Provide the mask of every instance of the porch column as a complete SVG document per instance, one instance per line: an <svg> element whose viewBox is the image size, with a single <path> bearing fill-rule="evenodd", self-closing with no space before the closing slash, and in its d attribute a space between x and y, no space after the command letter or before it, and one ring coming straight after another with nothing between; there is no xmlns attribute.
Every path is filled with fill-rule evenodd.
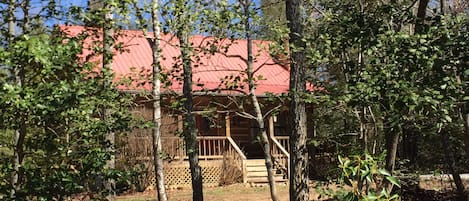
<svg viewBox="0 0 469 201"><path fill-rule="evenodd" d="M226 113L225 116L225 131L226 137L231 137L231 133L230 122L230 117L229 113Z"/></svg>
<svg viewBox="0 0 469 201"><path fill-rule="evenodd" d="M269 134L271 138L274 138L275 137L274 128L274 116L270 116L268 120Z"/></svg>
<svg viewBox="0 0 469 201"><path fill-rule="evenodd" d="M183 131L183 126L184 124L183 120L183 116L181 115L177 115L177 124L178 132L180 132L180 135Z"/></svg>

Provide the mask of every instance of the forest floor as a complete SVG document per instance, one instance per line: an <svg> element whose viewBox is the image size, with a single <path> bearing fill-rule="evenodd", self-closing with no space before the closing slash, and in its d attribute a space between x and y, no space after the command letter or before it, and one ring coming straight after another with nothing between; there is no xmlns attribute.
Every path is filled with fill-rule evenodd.
<svg viewBox="0 0 469 201"><path fill-rule="evenodd" d="M452 182L450 182L448 176L443 175L438 177L432 176L425 176L420 178L419 188L409 191L409 190L402 193L402 201L456 201L456 194ZM270 192L268 186L252 186L245 184L233 184L233 185L213 187L204 187L204 200L209 201L266 201L270 200ZM145 192L133 193L122 195L117 198L117 201L156 201L154 189ZM168 190L168 197L170 201L188 201L192 200L192 192L190 188L180 188L178 189L172 189ZM288 186L284 184L276 185L280 200L287 201L289 197ZM319 193L313 186L315 186L314 182L310 191L310 200L322 200ZM466 189L469 189L469 180L465 180ZM337 187L327 187L334 189Z"/></svg>

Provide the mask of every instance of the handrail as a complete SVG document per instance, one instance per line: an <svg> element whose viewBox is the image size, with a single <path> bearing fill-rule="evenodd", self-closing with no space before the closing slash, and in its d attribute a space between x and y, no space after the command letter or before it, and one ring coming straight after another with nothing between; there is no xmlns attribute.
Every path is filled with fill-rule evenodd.
<svg viewBox="0 0 469 201"><path fill-rule="evenodd" d="M246 160L247 160L247 158L238 146L231 137L226 137L226 138L231 145L231 147L232 145L234 149L241 157L241 159Z"/></svg>
<svg viewBox="0 0 469 201"><path fill-rule="evenodd" d="M273 143L279 148L283 155L284 155L288 158L290 158L290 155L289 154L285 149L277 140L277 139L274 138L276 137L270 137Z"/></svg>
<svg viewBox="0 0 469 201"><path fill-rule="evenodd" d="M219 145L226 146L221 142L218 143L214 142L210 143L210 141L223 141L227 140L232 150L239 156L241 160L247 160L247 158L235 142L231 137L223 136L197 136L197 140L199 144L199 157L205 159L216 159L223 158L221 147L215 148L210 145ZM187 156L185 152L185 146L181 146L179 149L173 147L177 147L173 144L185 143L181 137L174 136L170 136L162 138L168 140L169 140L167 145L172 145L170 150L168 150L174 159L187 159Z"/></svg>
<svg viewBox="0 0 469 201"><path fill-rule="evenodd" d="M245 155L234 141L231 137L226 137L227 140L231 146L237 153L237 154L240 158L241 165L240 163L240 165L242 178L242 182L245 183L247 182L247 158Z"/></svg>
<svg viewBox="0 0 469 201"><path fill-rule="evenodd" d="M286 157L286 161L284 157L273 156L274 162L278 159L281 161L277 161L277 162L280 167L279 167L288 178L290 178L289 171L290 173L290 155L286 149L283 146L275 137L276 136L270 136L271 141L273 146L272 147L273 149L275 145L277 151L275 152L280 152L281 156L282 156Z"/></svg>
<svg viewBox="0 0 469 201"><path fill-rule="evenodd" d="M198 141L200 139L226 139L226 136L197 136ZM183 137L175 136L166 136L161 138L170 139L183 139ZM144 137L134 137L137 138L149 138L146 136Z"/></svg>
<svg viewBox="0 0 469 201"><path fill-rule="evenodd" d="M289 136L274 136L275 139L284 147L287 152L289 152Z"/></svg>

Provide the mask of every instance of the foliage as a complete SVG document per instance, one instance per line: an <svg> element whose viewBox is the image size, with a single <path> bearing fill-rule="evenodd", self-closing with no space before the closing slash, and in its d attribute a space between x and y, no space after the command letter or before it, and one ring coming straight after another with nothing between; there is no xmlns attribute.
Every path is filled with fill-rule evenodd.
<svg viewBox="0 0 469 201"><path fill-rule="evenodd" d="M384 188L380 188L380 182L386 180L399 187L401 186L397 178L392 176L387 170L381 168L383 164L380 159L366 154L362 156L356 155L348 158L338 157L339 162L340 176L337 182L341 185L338 190L333 190L329 189L325 191L322 191L323 195L331 197L335 200L348 201L361 201L384 200L388 201L393 200L399 200L399 195L390 193Z"/></svg>
<svg viewBox="0 0 469 201"><path fill-rule="evenodd" d="M356 123L349 121L353 126L357 123L372 123L375 130L373 136L378 143L383 140L382 134L400 136L410 129L418 135L417 139L424 139L423 136L433 135L441 128L449 126L462 127L460 116L461 106L467 93L467 76L463 72L467 67L467 58L460 55L467 55L467 14L457 14L449 16L437 13L426 18L421 32L414 32L416 17L411 9L414 2L405 1L383 4L369 1L360 3L346 0L342 1L319 1L315 8L321 10L313 23L314 26L310 43L318 51L311 57L324 63L318 63L322 71L328 73L330 81L323 85L330 93L331 100L336 101L336 107L352 113L367 108L374 114L375 122L363 121L362 113L358 113ZM451 136L461 136L452 131ZM350 130L361 128L356 126ZM389 153L393 152L387 147Z"/></svg>
<svg viewBox="0 0 469 201"><path fill-rule="evenodd" d="M80 38L69 38L57 31L52 36L45 34L33 36L23 35L10 45L9 50L0 52L0 63L5 64L11 70L15 68L20 69L22 78L21 85L9 82L0 84L0 129L5 130L13 130L25 125L27 131L24 141L25 158L21 167L22 176L20 182L22 191L18 193L19 198L54 199L63 199L68 196L78 193L86 192L93 196L99 196L102 189L100 185L106 178L121 178L120 172L104 168L106 161L113 155L106 149L111 145L105 139L105 135L110 132L119 132L128 130L131 119L125 108L129 105L129 99L111 86L103 87L104 81L100 73L91 73L95 65L87 62L79 62L78 56L82 50L82 42ZM12 170L11 162L7 162L0 165L2 172L0 186L0 194L7 195L11 186L8 178ZM108 108L109 115L106 119L100 118L103 107ZM2 155L1 161L9 161L12 157ZM6 145L12 151L13 141Z"/></svg>

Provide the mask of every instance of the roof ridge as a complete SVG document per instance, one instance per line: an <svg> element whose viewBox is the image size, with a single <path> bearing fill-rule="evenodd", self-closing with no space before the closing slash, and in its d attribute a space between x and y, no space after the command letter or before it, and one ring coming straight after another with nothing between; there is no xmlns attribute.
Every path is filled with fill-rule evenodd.
<svg viewBox="0 0 469 201"><path fill-rule="evenodd" d="M226 38L221 37L211 36L212 35L207 36L200 34L195 34L190 36L192 37L190 38L217 38L227 40L240 41L247 42L247 39L241 38L232 38L224 37ZM57 25L62 29L68 28L77 29L101 29L98 27L87 26L81 25ZM144 30L130 29L121 29L118 31L126 32L135 33L140 35L141 33L143 35ZM258 39L252 39L253 42L262 44L266 44L268 45L273 42L273 41ZM173 34L169 33L160 33L160 35L167 36L173 36L177 37ZM149 36L150 34L151 36L153 32L148 31Z"/></svg>

